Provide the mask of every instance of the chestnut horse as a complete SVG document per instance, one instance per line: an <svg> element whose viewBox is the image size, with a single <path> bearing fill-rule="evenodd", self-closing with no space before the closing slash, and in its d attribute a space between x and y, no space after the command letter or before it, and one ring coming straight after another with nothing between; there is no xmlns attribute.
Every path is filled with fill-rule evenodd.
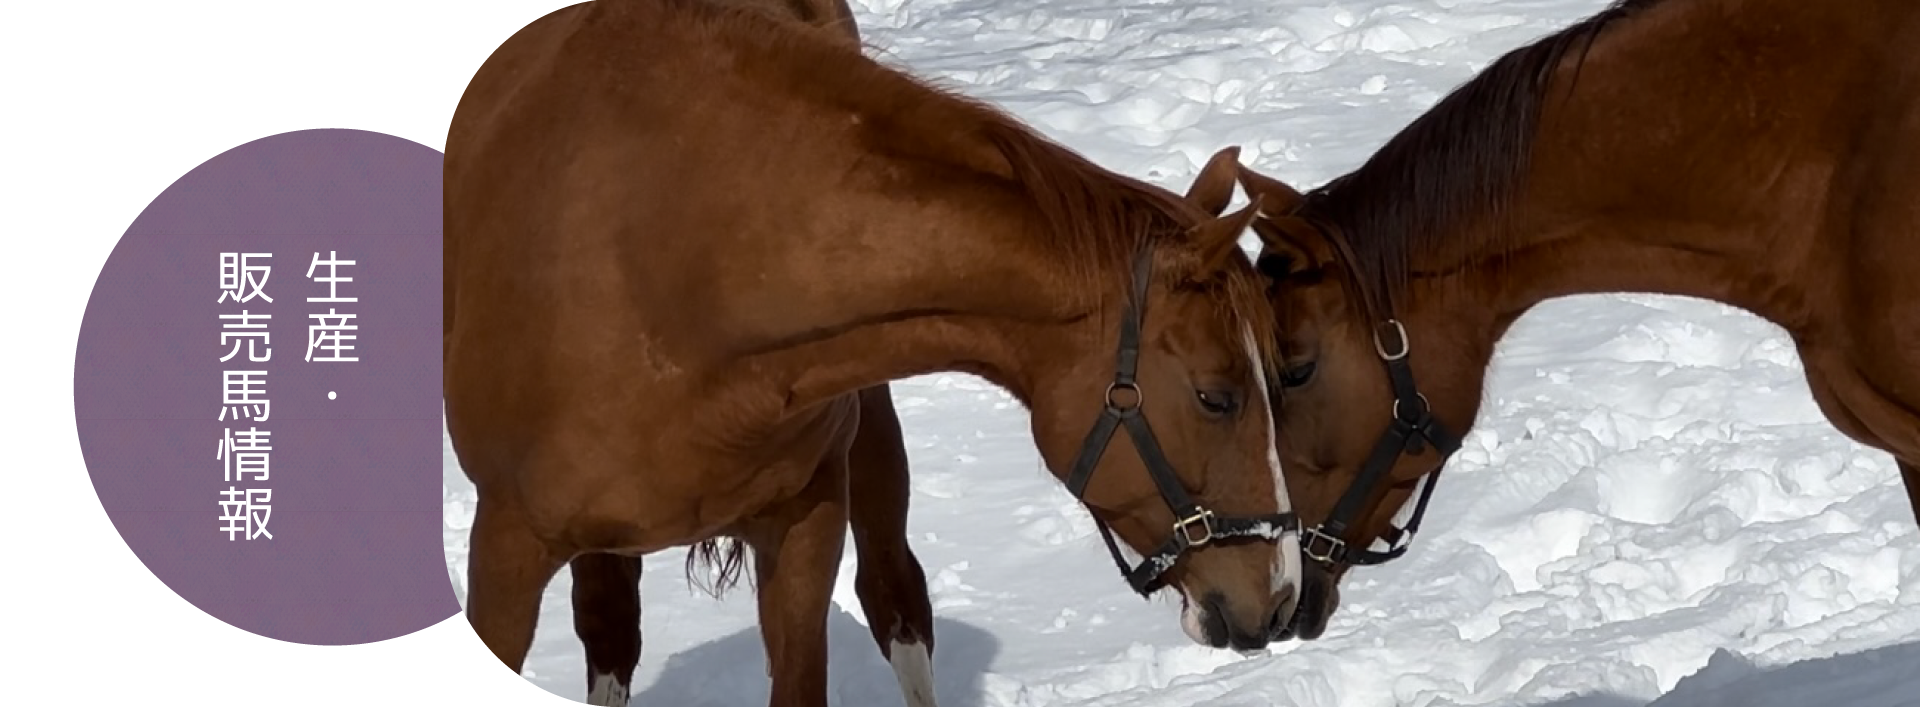
<svg viewBox="0 0 1920 707"><path fill-rule="evenodd" d="M1241 186L1279 215L1255 222L1266 244L1257 262L1269 274L1287 367L1277 412L1282 450L1310 558L1309 580L1290 635L1315 639L1337 604L1337 582L1352 565L1384 562L1404 553L1447 458L1476 419L1494 346L1515 320L1544 299L1587 293L1633 292L1697 297L1745 309L1785 329L1797 346L1815 402L1840 433L1894 456L1916 513L1920 515L1920 280L1910 270L1920 263L1920 56L1910 50L1920 31L1920 5L1908 0L1627 0L1548 38L1504 55L1394 137L1361 167L1302 197L1282 182L1243 170Z"/></svg>
<svg viewBox="0 0 1920 707"><path fill-rule="evenodd" d="M907 542L906 525L910 499L909 468L903 436L888 384L861 389L854 401L859 413L834 433L851 437L829 441L829 449L846 449L846 459L827 468L841 469L858 482L847 484L846 511L857 557L856 592L875 643L894 669L907 707L936 707L931 666L936 643L931 606L923 569ZM606 553L583 553L570 562L574 626L584 648L588 705L622 707L628 704L642 646L638 584L643 562ZM861 41L857 23L845 0L711 0L717 4L766 12L769 17L823 30L858 47ZM688 555L721 563L721 581L709 587L717 596L740 566L740 544L709 539Z"/></svg>
<svg viewBox="0 0 1920 707"><path fill-rule="evenodd" d="M1273 318L1258 275L1236 242L1259 206L1213 217L1180 196L1100 168L993 109L937 90L864 57L855 44L765 13L690 0L600 0L554 11L509 38L477 72L456 110L446 147L445 364L448 428L458 460L479 494L471 540L468 618L484 644L512 670L524 663L544 588L561 566L583 556L621 574L619 595L601 600L622 621L633 569L613 560L730 537L750 547L775 704L825 704L825 619L849 516L850 463L867 392L898 378L941 371L971 372L1007 389L1028 408L1040 458L1089 509L1128 583L1142 595L1170 587L1182 596L1182 628L1203 645L1254 650L1292 616L1300 582L1296 525L1279 471L1267 386ZM1145 558L1129 567L1120 542ZM1230 182L1230 162L1208 179Z"/></svg>

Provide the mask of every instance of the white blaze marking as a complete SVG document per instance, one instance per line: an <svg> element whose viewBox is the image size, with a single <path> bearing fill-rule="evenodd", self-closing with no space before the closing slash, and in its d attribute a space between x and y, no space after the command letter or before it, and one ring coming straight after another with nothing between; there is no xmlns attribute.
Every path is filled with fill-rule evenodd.
<svg viewBox="0 0 1920 707"><path fill-rule="evenodd" d="M1258 414L1268 440L1266 448L1267 461L1273 477L1276 503L1280 513L1289 513L1293 510L1277 448L1277 439L1267 381L1251 326L1244 326L1243 334L1247 355L1256 379L1256 388L1259 397ZM1282 608L1289 614L1301 595L1301 580L1303 572L1300 554L1299 535L1289 533L1276 544L1278 557L1274 563L1270 587L1275 594L1281 593L1284 588L1290 588L1290 598Z"/></svg>
<svg viewBox="0 0 1920 707"><path fill-rule="evenodd" d="M894 639L890 645L890 661L899 683L907 707L936 707L929 654L925 646L919 642L903 643Z"/></svg>
<svg viewBox="0 0 1920 707"><path fill-rule="evenodd" d="M585 703L597 707L627 707L629 699L629 689L627 685L621 684L613 674L607 673L596 673Z"/></svg>

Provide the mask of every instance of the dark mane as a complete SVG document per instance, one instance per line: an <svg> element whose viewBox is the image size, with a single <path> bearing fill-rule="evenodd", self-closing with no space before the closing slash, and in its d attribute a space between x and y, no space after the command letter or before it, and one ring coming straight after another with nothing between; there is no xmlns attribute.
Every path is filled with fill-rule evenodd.
<svg viewBox="0 0 1920 707"><path fill-rule="evenodd" d="M1005 113L980 103L942 93L981 112L986 137L1010 163L1015 179L1033 200L1049 226L1046 231L1065 271L1080 270L1080 276L1112 285L1117 274L1122 285L1131 275L1133 258L1141 249L1210 217L1184 197L1097 166L1071 150L1037 134ZM1280 377L1275 318L1267 313L1266 286L1249 259L1228 266L1223 278L1203 287L1222 305L1214 310L1220 324L1232 331L1248 328L1258 361L1270 381Z"/></svg>
<svg viewBox="0 0 1920 707"><path fill-rule="evenodd" d="M1473 219L1501 217L1529 163L1541 112L1553 73L1577 46L1582 62L1596 37L1613 22L1658 4L1664 0L1616 0L1610 7L1567 28L1504 55L1400 131L1359 168L1308 193L1298 215L1330 227L1324 230L1343 245L1368 316L1377 321L1396 309L1410 278L1410 257L1450 245Z"/></svg>

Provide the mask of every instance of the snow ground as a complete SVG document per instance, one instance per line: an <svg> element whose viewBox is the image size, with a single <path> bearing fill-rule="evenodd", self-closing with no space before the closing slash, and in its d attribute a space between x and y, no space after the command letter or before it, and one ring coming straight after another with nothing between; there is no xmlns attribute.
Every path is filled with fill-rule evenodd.
<svg viewBox="0 0 1920 707"><path fill-rule="evenodd" d="M1920 705L1920 538L1890 458L1841 438L1816 411L1783 331L1738 310L1692 300L1621 294L1549 302L1521 321L1499 349L1480 423L1450 468L1415 551L1394 566L1355 572L1345 587L1347 602L1320 642L1282 645L1252 659L1193 646L1179 630L1174 602L1141 603L1116 575L1082 509L1040 468L1021 407L977 378L953 374L915 378L895 385L913 464L912 542L928 572L937 618L936 690L946 707L1257 705L1345 706L1557 705L1561 707L1760 707ZM1498 54L1602 8L1605 0L853 0L868 41L883 60L1000 104L1106 166L1181 190L1213 150L1240 143L1247 162L1306 187L1356 166L1387 137ZM643 586L645 648L633 705L762 706L768 693L751 597L744 589L719 602L684 586L677 552L651 557ZM831 620L831 682L838 705L901 704L894 678L861 624L848 551ZM571 700L585 697L581 650L570 629L565 573L550 588L528 674L535 683ZM448 451L446 553L462 588L472 494Z"/></svg>

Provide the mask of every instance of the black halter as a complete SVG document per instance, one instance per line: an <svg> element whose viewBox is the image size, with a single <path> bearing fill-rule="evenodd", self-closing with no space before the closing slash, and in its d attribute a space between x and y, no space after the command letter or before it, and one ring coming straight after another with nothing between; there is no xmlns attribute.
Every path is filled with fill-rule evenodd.
<svg viewBox="0 0 1920 707"><path fill-rule="evenodd" d="M1151 250L1141 252L1134 271L1133 291L1122 320L1115 379L1105 390L1105 409L1089 431L1066 484L1069 491L1084 502L1084 489L1118 426L1124 425L1148 473L1177 520L1167 541L1135 567L1129 569L1108 526L1095 515L1094 521L1119 569L1136 592L1148 597L1160 587L1160 580L1186 550L1223 538L1258 538L1275 541L1290 532L1299 532L1300 524L1295 513L1282 513L1250 517L1222 517L1196 503L1183 488L1142 413L1143 398L1135 377L1140 351L1141 328L1151 267ZM1123 403L1114 397L1119 390L1132 393L1132 403Z"/></svg>
<svg viewBox="0 0 1920 707"><path fill-rule="evenodd" d="M1431 443L1445 460L1460 448L1461 440L1433 418L1428 400L1418 390L1407 359L1411 348L1405 329L1396 319L1388 319L1382 326L1392 332L1397 342L1392 354L1382 342L1379 328L1374 333L1374 347L1386 366L1393 397L1390 425L1382 434L1358 475L1324 523L1303 532L1302 551L1308 558L1323 564L1378 565L1397 558L1407 551L1425 513L1441 470L1436 468L1424 481L1413 512L1405 528L1390 527L1387 536L1389 550L1382 552L1349 546L1343 538L1363 503L1387 477L1387 473L1402 454L1418 455Z"/></svg>

